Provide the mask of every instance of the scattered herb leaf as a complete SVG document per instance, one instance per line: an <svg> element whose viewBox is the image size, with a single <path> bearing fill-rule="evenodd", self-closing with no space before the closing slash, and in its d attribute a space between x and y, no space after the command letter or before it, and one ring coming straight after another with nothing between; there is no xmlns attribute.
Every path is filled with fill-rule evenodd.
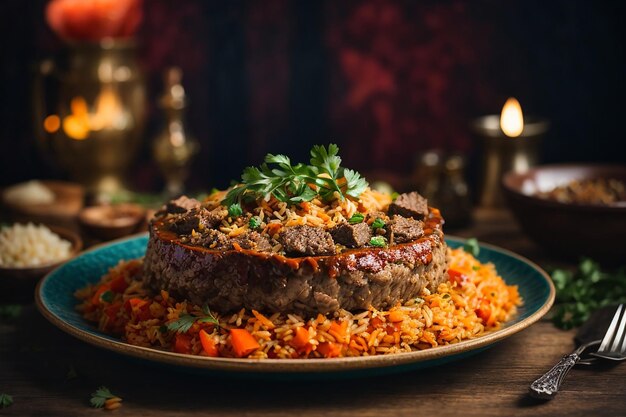
<svg viewBox="0 0 626 417"><path fill-rule="evenodd" d="M382 236L375 236L370 239L370 245L377 247L384 247L386 244L386 239Z"/></svg>
<svg viewBox="0 0 626 417"><path fill-rule="evenodd" d="M241 215L242 215L243 211L241 205L238 203L232 203L228 208L228 212L230 217L237 217Z"/></svg>
<svg viewBox="0 0 626 417"><path fill-rule="evenodd" d="M476 266L472 266L472 268L475 272L476 271L480 270L480 266L474 265Z"/></svg>
<svg viewBox="0 0 626 417"><path fill-rule="evenodd" d="M202 310L205 315L204 317L199 318L198 322L203 323L212 323L219 326L219 322L212 313L210 309L207 304L203 304Z"/></svg>
<svg viewBox="0 0 626 417"><path fill-rule="evenodd" d="M393 202L394 201L398 198L400 194L398 192L394 192L391 194L391 198Z"/></svg>
<svg viewBox="0 0 626 417"><path fill-rule="evenodd" d="M112 302L115 296L115 295L111 290L107 290L101 294L100 299L105 302L110 303Z"/></svg>
<svg viewBox="0 0 626 417"><path fill-rule="evenodd" d="M260 226L261 222L259 217L255 216L254 216L252 217L251 217L248 223L249 224L249 228L253 230L258 228Z"/></svg>
<svg viewBox="0 0 626 417"><path fill-rule="evenodd" d="M318 195L327 201L343 199L347 196L358 198L368 185L358 172L340 167L341 159L338 155L339 148L334 144L330 144L328 148L318 145L314 146L311 151L310 165L299 163L293 166L288 156L267 154L263 163L258 167L246 167L241 176L242 183L234 186L227 194L222 204L229 207L248 198L256 199L261 198L268 200L272 195L280 201L295 204L306 201L310 201Z"/></svg>
<svg viewBox="0 0 626 417"><path fill-rule="evenodd" d="M586 321L593 312L604 306L626 302L626 267L621 268L614 272L605 272L601 270L599 264L588 258L583 258L576 271L571 271L560 269L551 270L551 276L556 288L556 301L552 316L554 324L559 328L568 329L579 326Z"/></svg>
<svg viewBox="0 0 626 417"><path fill-rule="evenodd" d="M385 226L385 222L381 219L380 218L376 218L374 222L373 222L371 226L373 230L377 229L382 228Z"/></svg>
<svg viewBox="0 0 626 417"><path fill-rule="evenodd" d="M471 239L467 239L463 247L463 250L468 253L469 253L475 257L476 257L480 254L480 249L478 241L476 238L469 238Z"/></svg>
<svg viewBox="0 0 626 417"><path fill-rule="evenodd" d="M20 315L22 310L22 306L18 304L7 304L3 305L0 305L0 318L5 319L12 319L16 318Z"/></svg>
<svg viewBox="0 0 626 417"><path fill-rule="evenodd" d="M202 309L204 316L196 316L189 314L184 314L180 315L179 319L166 325L166 331L173 331L179 333L186 333L196 321L203 323L212 323L219 326L219 322L211 312L209 307L205 304Z"/></svg>
<svg viewBox="0 0 626 417"><path fill-rule="evenodd" d="M356 212L358 213L353 214L348 221L351 224L355 224L362 223L364 220L364 216L362 213Z"/></svg>
<svg viewBox="0 0 626 417"><path fill-rule="evenodd" d="M0 393L0 408L4 408L8 407L13 404L13 399L11 395L4 393Z"/></svg>
<svg viewBox="0 0 626 417"><path fill-rule="evenodd" d="M90 404L95 408L100 408L104 407L106 400L115 397L110 391L107 387L101 386L95 392L91 394Z"/></svg>
<svg viewBox="0 0 626 417"><path fill-rule="evenodd" d="M172 331L179 333L184 333L188 331L196 320L198 318L189 314L181 314L177 320L166 325L167 326L167 330Z"/></svg>

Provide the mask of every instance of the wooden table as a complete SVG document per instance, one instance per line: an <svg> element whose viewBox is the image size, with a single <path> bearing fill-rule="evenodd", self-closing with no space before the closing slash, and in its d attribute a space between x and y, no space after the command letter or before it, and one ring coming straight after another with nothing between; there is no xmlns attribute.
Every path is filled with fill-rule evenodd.
<svg viewBox="0 0 626 417"><path fill-rule="evenodd" d="M570 374L557 398L549 402L536 401L526 396L528 384L572 349L574 332L557 330L549 321L541 321L522 332L471 358L441 366L402 374L353 380L304 382L275 382L225 379L204 375L193 375L122 357L85 344L63 333L44 320L31 304L16 320L0 322L0 391L13 395L14 405L0 411L0 415L17 416L84 416L107 412L89 408L90 393L103 384L124 399L122 408L114 412L118 415L151 416L182 416L186 415L231 416L386 416L400 415L463 416L574 416L626 416L626 366L594 368L575 368ZM561 263L547 257L521 234L507 212L478 210L475 215L475 225L456 234L500 245L526 256L544 266ZM75 369L78 377L67 379L69 368Z"/></svg>

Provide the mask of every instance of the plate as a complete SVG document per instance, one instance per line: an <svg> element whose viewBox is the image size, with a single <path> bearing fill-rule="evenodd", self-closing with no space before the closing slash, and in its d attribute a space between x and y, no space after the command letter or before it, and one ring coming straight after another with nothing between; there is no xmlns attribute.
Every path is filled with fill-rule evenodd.
<svg viewBox="0 0 626 417"><path fill-rule="evenodd" d="M289 378L311 379L333 377L349 377L398 372L438 365L474 354L528 327L547 313L554 301L555 290L549 277L541 268L523 257L506 250L487 244L480 244L479 261L494 263L499 273L509 285L517 285L525 304L518 309L518 314L501 328L477 338L450 345L419 351L377 356L323 359L291 359L287 360L215 358L188 355L131 345L99 331L89 323L74 309L76 302L73 293L78 289L95 282L122 259L127 260L143 256L148 240L146 233L113 242L91 249L53 271L41 280L35 292L37 307L47 319L62 330L90 344L128 356L172 366L178 369L215 372L234 377ZM445 241L453 248L463 245L464 239L448 236Z"/></svg>

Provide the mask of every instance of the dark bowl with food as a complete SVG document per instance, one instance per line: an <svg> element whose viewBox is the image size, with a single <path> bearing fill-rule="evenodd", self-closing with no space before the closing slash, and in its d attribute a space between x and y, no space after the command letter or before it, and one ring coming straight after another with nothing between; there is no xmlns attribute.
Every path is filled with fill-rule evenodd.
<svg viewBox="0 0 626 417"><path fill-rule="evenodd" d="M127 203L122 204L93 206L84 208L78 215L79 223L84 233L95 238L103 240L110 240L123 237L137 232L145 221L146 217L146 210L137 204Z"/></svg>
<svg viewBox="0 0 626 417"><path fill-rule="evenodd" d="M625 195L626 173L626 166L614 165L592 165L564 164L562 165L547 165L534 168L523 174L508 172L503 178L502 185L509 205L524 231L537 243L551 252L569 258L578 258L582 256L588 256L602 261L615 262L623 261L626 250L626 199Z"/></svg>
<svg viewBox="0 0 626 417"><path fill-rule="evenodd" d="M63 240L68 242L70 246L67 255L62 258L48 261L35 265L13 266L0 265L0 302L5 303L25 303L32 302L34 289L37 283L41 278L60 265L76 256L83 247L83 242L79 235L69 229L60 227L47 225L46 227L53 233Z"/></svg>

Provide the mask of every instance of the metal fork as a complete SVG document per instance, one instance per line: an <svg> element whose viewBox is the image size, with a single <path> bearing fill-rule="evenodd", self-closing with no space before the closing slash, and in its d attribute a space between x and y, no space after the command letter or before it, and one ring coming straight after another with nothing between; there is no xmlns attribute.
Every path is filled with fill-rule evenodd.
<svg viewBox="0 0 626 417"><path fill-rule="evenodd" d="M563 357L557 364L542 376L533 382L529 388L530 395L536 398L545 399L552 399L558 392L565 377L572 367L581 361L581 357L586 350L596 345L600 345L597 351L589 354L598 357L618 361L626 359L626 308L624 308L624 304L620 304L602 341L598 340L582 345L572 353Z"/></svg>
<svg viewBox="0 0 626 417"><path fill-rule="evenodd" d="M620 304L602 341L600 346L596 352L590 353L590 355L601 358L617 361L626 360L626 309L624 304Z"/></svg>

